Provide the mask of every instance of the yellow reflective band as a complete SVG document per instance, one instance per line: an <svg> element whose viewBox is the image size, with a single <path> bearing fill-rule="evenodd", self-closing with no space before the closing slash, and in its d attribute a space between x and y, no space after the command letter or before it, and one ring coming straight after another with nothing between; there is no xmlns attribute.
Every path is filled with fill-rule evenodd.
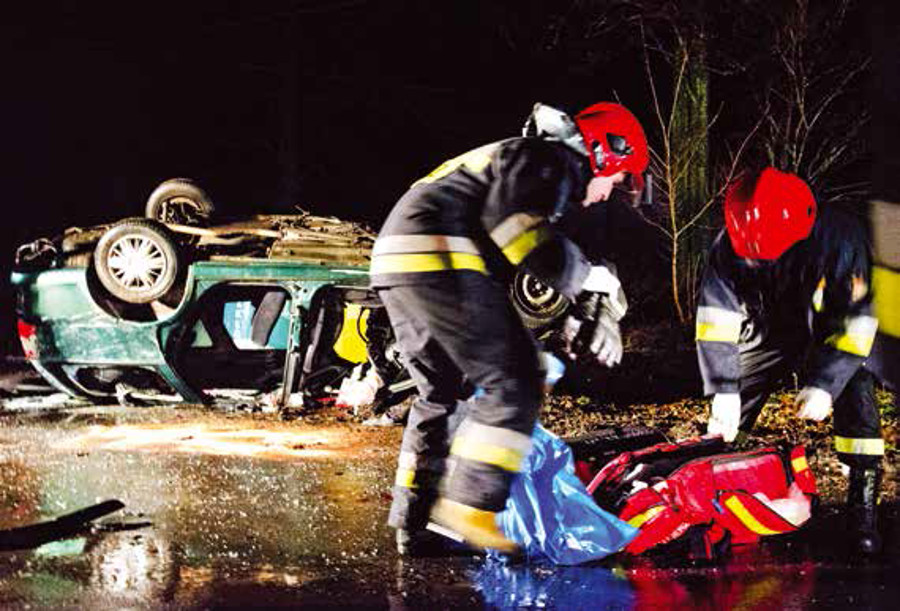
<svg viewBox="0 0 900 611"><path fill-rule="evenodd" d="M415 471L410 469L398 469L396 473L395 484L398 487L413 489L418 487L415 481Z"/></svg>
<svg viewBox="0 0 900 611"><path fill-rule="evenodd" d="M697 311L695 337L696 341L704 341L737 343L740 337L741 327L743 316L740 312L736 312L712 306L700 306Z"/></svg>
<svg viewBox="0 0 900 611"><path fill-rule="evenodd" d="M822 312L824 308L824 292L826 285L826 281L824 277L822 277L819 282L815 291L812 297L812 303L814 311L818 313Z"/></svg>
<svg viewBox="0 0 900 611"><path fill-rule="evenodd" d="M873 267L872 284L874 308L879 321L880 332L900 339L900 272L894 271L888 268L877 265Z"/></svg>
<svg viewBox="0 0 900 611"><path fill-rule="evenodd" d="M826 344L830 345L841 351L863 357L867 357L871 351L878 327L878 321L872 316L858 316L845 320L845 333L833 335L826 340Z"/></svg>
<svg viewBox="0 0 900 611"><path fill-rule="evenodd" d="M542 225L531 230L524 232L503 248L503 253L513 265L517 265L526 258L528 254L538 246L552 237L552 231L548 225Z"/></svg>
<svg viewBox="0 0 900 611"><path fill-rule="evenodd" d="M497 143L491 143L468 152L446 161L439 166L427 175L413 183L413 186L424 183L431 183L452 173L463 166L473 172L481 172L491 163L492 159L493 153L497 147Z"/></svg>
<svg viewBox="0 0 900 611"><path fill-rule="evenodd" d="M795 472L801 472L805 470L809 469L808 462L806 456L799 456L791 460L792 467Z"/></svg>
<svg viewBox="0 0 900 611"><path fill-rule="evenodd" d="M540 224L547 222L546 216L525 212L518 212L510 215L505 218L490 231L490 237L501 249L505 247L524 232L533 228Z"/></svg>
<svg viewBox="0 0 900 611"><path fill-rule="evenodd" d="M637 515L628 520L628 524L636 528L640 528L644 524L664 510L665 506L655 506L643 513Z"/></svg>
<svg viewBox="0 0 900 611"><path fill-rule="evenodd" d="M753 532L760 535L769 535L780 534L780 531L771 530L759 522L746 508L737 497L733 496L725 500L725 505L745 526Z"/></svg>
<svg viewBox="0 0 900 611"><path fill-rule="evenodd" d="M450 252L438 253L403 254L381 255L373 257L369 274L375 275L380 274L430 272L448 270L471 270L487 274L486 264L481 256L466 253Z"/></svg>
<svg viewBox="0 0 900 611"><path fill-rule="evenodd" d="M836 436L834 438L836 451L840 453L860 455L879 456L884 456L884 440L880 438L852 438Z"/></svg>
<svg viewBox="0 0 900 611"><path fill-rule="evenodd" d="M524 457L524 453L516 449L491 444L474 438L457 436L451 448L451 454L474 461L499 467L507 471L516 472L520 470L522 461Z"/></svg>

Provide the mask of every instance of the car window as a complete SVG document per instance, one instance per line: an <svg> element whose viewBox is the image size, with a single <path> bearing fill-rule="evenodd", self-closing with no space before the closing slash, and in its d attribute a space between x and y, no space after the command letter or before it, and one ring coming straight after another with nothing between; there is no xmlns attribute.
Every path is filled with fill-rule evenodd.
<svg viewBox="0 0 900 611"><path fill-rule="evenodd" d="M261 341L259 329L254 329L261 319L261 309L267 307L267 302L264 298L262 302L256 303L250 300L237 300L224 302L222 312L222 319L224 327L237 348L242 350L287 349L290 314L289 300L282 300L274 306L279 309L266 339Z"/></svg>

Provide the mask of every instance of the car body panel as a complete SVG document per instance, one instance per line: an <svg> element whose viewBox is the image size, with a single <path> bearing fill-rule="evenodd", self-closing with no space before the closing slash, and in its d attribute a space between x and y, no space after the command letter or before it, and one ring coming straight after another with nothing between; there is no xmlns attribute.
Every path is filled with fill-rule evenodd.
<svg viewBox="0 0 900 611"><path fill-rule="evenodd" d="M186 401L205 402L209 400L202 390L193 386L176 370L174 350L178 334L191 318L191 311L209 290L224 284L278 286L290 294L291 323L285 348L288 354L299 350L300 335L314 296L325 287L345 287L366 288L368 284L368 268L360 265L320 264L288 260L258 259L246 257L224 257L219 260L199 261L189 265L182 301L157 320L140 322L122 319L104 310L92 296L87 268L65 268L13 273L12 282L18 293L18 311L23 322L34 327L34 335L29 344L28 356L36 368L56 387L72 395L90 396L98 394L82 385L70 373L73 367L138 367L154 371Z"/></svg>

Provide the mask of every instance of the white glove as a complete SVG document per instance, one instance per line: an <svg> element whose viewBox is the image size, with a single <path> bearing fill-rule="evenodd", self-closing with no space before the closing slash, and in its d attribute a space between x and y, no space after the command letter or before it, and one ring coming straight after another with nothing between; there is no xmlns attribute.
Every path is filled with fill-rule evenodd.
<svg viewBox="0 0 900 611"><path fill-rule="evenodd" d="M603 309L598 317L588 348L589 352L594 355L597 362L609 368L613 367L621 362L623 354L623 343L619 323Z"/></svg>
<svg viewBox="0 0 900 611"><path fill-rule="evenodd" d="M833 400L831 394L824 390L814 387L804 387L798 394L795 400L798 417L808 419L815 421L821 421L828 417L831 413Z"/></svg>
<svg viewBox="0 0 900 611"><path fill-rule="evenodd" d="M741 416L741 401L739 393L718 393L713 398L707 432L712 435L721 435L726 442L731 442L737 437Z"/></svg>

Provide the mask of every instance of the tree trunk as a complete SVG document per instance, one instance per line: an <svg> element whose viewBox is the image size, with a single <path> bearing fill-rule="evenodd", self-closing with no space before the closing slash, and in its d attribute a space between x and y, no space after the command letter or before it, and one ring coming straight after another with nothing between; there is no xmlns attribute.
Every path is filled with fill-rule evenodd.
<svg viewBox="0 0 900 611"><path fill-rule="evenodd" d="M709 193L708 166L708 74L706 66L706 49L704 37L700 34L681 40L682 44L678 50L678 56L687 60L680 91L673 110L672 138L673 160L680 171L673 186L679 206L676 211L678 216L676 226L682 227L693 218L708 199ZM683 233L677 233L673 243L672 280L677 315L682 323L687 322L692 314L696 299L696 276L691 272L704 257L711 242L710 232L704 229L702 223L697 223Z"/></svg>

